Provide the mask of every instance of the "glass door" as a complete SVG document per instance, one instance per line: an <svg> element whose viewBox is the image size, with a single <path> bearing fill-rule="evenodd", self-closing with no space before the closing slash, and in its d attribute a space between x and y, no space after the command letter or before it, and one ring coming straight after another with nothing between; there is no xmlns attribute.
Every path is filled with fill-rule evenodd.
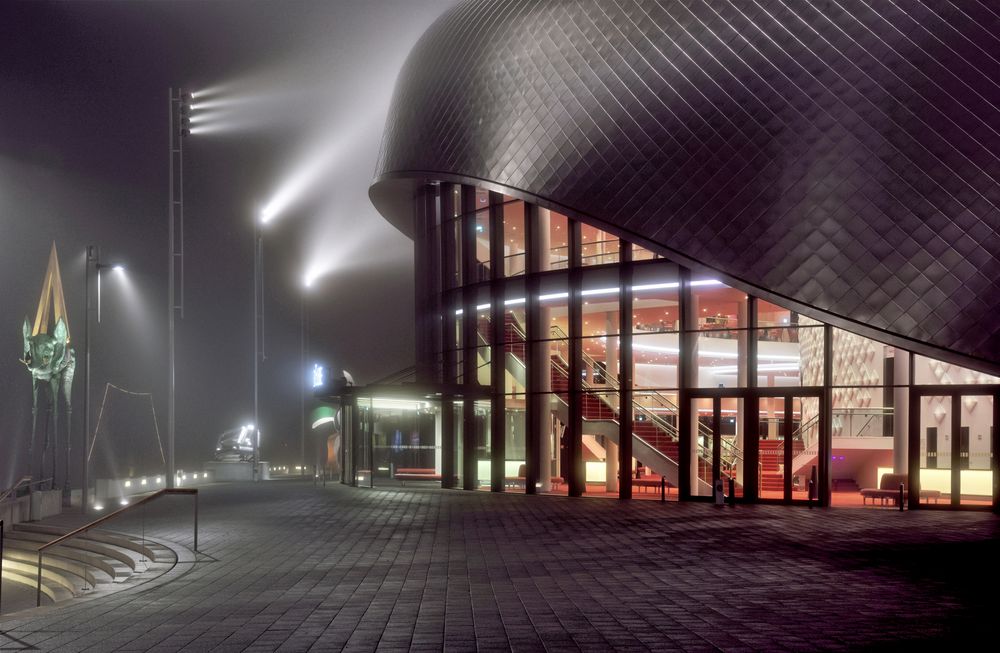
<svg viewBox="0 0 1000 653"><path fill-rule="evenodd" d="M991 506L993 502L994 471L993 466L993 444L995 435L995 396L988 394L959 396L960 410L959 432L953 447L953 457L956 463L954 473L958 478L958 504L963 505Z"/></svg>
<svg viewBox="0 0 1000 653"><path fill-rule="evenodd" d="M732 492L738 498L744 497L744 485L748 477L743 454L744 448L745 419L743 413L744 398L735 396L717 395L694 397L690 400L693 418L692 484L691 495L696 496L715 497L720 496L729 497Z"/></svg>
<svg viewBox="0 0 1000 653"><path fill-rule="evenodd" d="M822 399L819 393L802 394L762 391L757 403L758 421L757 458L759 481L759 498L787 502L798 501L819 500L821 431Z"/></svg>
<svg viewBox="0 0 1000 653"><path fill-rule="evenodd" d="M952 493L952 452L951 447L952 429L953 395L928 395L919 397L918 421L919 425L919 451L914 453L919 456L919 491L920 503L951 503ZM884 474L879 485L880 490L894 489L886 485Z"/></svg>
<svg viewBox="0 0 1000 653"><path fill-rule="evenodd" d="M995 477L997 472L995 435L999 392L991 388L960 390L937 388L923 390L911 405L916 412L910 419L917 425L919 449L910 453L918 459L911 463L918 469L919 475L917 488L919 503L923 506L945 505L953 507L966 506L990 507L995 505Z"/></svg>

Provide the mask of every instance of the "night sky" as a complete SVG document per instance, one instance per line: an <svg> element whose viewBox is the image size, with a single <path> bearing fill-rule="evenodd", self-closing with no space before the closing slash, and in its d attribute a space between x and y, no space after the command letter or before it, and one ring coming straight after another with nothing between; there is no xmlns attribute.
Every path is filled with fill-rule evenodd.
<svg viewBox="0 0 1000 653"><path fill-rule="evenodd" d="M366 198L387 106L398 69L415 40L454 0L325 1L319 2L0 2L0 341L0 488L23 472L31 420L30 375L20 362L22 321L36 310L51 241L58 246L74 347L82 360L85 245L100 245L104 261L128 264L127 280L104 276L101 325L92 324L93 404L95 417L106 382L154 395L161 437L166 431L166 332L168 87L215 88L233 107L216 121L224 130L190 136L185 142L186 255L186 316L177 329L177 463L188 470L210 457L219 432L248 421L252 414L252 218L316 152L327 153L321 175L266 228L266 361L262 369L262 455L279 465L296 462L299 438L300 302L303 275L319 275L308 295L310 359L347 369L363 384L413 364L412 244L379 217ZM118 448L148 451L156 443L143 409L123 401L109 424ZM83 365L79 362L74 390L76 449L82 437Z"/></svg>

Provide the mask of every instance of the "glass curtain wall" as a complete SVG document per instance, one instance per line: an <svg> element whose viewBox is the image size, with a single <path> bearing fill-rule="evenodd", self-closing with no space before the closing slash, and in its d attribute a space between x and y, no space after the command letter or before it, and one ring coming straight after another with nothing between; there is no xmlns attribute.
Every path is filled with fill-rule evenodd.
<svg viewBox="0 0 1000 653"><path fill-rule="evenodd" d="M637 244L626 245L601 229L501 194L442 183L425 203L437 213L428 232L437 256L431 319L421 323L441 330L433 345L442 381L493 389L494 402L468 399L450 405L454 437L441 433L458 478L475 470L474 487L487 487L495 464L495 490L524 491L529 460L537 456L540 491L566 492L571 470L568 442L571 390L578 383L583 485L589 495L613 495L627 478L636 496L664 479L675 495L710 496L712 475L735 479L737 496L794 500L807 498L810 481L822 481L835 505L872 505L871 494L908 473L910 461L919 459L922 490L961 495L961 503L992 501L982 488L992 486L994 398L1000 378L908 352L824 324L764 298L752 297L708 274L688 272ZM623 292L619 274L625 253L630 259L630 363L627 376L620 369ZM920 452L908 447L909 389L924 388L917 412ZM927 394L927 387L981 386L976 392ZM624 436L631 442L633 455L625 470L616 455ZM620 379L628 378L631 406L622 406ZM632 419L631 434L615 432L625 413ZM503 441L503 451L491 466L491 443ZM540 365L533 388L528 384L531 360ZM539 313L529 336L529 305ZM951 486L941 479L959 466ZM529 424L529 403L539 406ZM492 315L502 316L503 325L494 325ZM743 486L753 480L754 493Z"/></svg>
<svg viewBox="0 0 1000 653"><path fill-rule="evenodd" d="M656 265L642 264L635 266L632 282L632 373L633 459L630 469L636 498L656 493L658 483L666 482L669 498L677 498L678 476L680 461L679 407L680 317L680 286L678 269L674 265L665 262Z"/></svg>

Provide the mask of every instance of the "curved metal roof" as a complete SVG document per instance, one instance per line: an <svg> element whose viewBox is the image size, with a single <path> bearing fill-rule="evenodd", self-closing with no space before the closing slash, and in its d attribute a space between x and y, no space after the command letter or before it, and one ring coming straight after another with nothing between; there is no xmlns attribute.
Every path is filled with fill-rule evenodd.
<svg viewBox="0 0 1000 653"><path fill-rule="evenodd" d="M372 198L387 217L406 230L406 179L454 179L495 187L554 207L680 258L709 266L748 289L758 289L891 336L932 345L997 366L1000 355L1000 12L981 2L876 3L869 0L790 2L783 0L584 0L577 2L473 0L448 12L421 38L401 72L386 127Z"/></svg>

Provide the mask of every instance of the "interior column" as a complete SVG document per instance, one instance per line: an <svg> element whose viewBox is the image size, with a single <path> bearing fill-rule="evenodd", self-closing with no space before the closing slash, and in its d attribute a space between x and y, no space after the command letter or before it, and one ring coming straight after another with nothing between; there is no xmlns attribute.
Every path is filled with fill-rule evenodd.
<svg viewBox="0 0 1000 653"><path fill-rule="evenodd" d="M700 308L697 295L689 291L688 306L688 321L687 328L691 331L686 334L688 341L688 377L686 385L690 388L700 387L699 378L698 352L699 346L697 335ZM690 482L689 491L692 496L700 495L699 480L699 408L706 402L702 400L695 400L690 403L690 421L688 447L688 471ZM711 400L707 400L707 405L711 407Z"/></svg>
<svg viewBox="0 0 1000 653"><path fill-rule="evenodd" d="M539 344L540 353L539 383L536 387L542 398L538 424L539 434L539 469L538 482L540 491L547 492L551 490L551 470L553 421L550 404L551 396L551 345L547 341ZM539 237L536 243L535 251L539 265L536 269L540 272L550 270L550 252L551 246L550 213L548 209L539 208L538 213L537 233ZM539 313L539 324L542 330L540 336L547 339L551 322L552 309L540 304Z"/></svg>
<svg viewBox="0 0 1000 653"><path fill-rule="evenodd" d="M907 352L896 348L893 357L893 379L895 386L893 390L893 473L907 473L908 462L909 413L907 409L909 405L909 386L905 385L910 377L910 357Z"/></svg>
<svg viewBox="0 0 1000 653"><path fill-rule="evenodd" d="M735 427L735 444L738 455L735 461L736 465L736 483L744 487L745 417L745 398L737 398L737 413ZM737 386L741 388L749 387L748 379L749 361L749 338L756 335L749 331L738 331L737 344L738 348L737 371ZM742 327L748 327L747 301L739 304L737 311L737 326Z"/></svg>
<svg viewBox="0 0 1000 653"><path fill-rule="evenodd" d="M606 492L616 494L619 490L618 476L619 470L619 445L605 437L606 484ZM618 384L619 374L619 357L618 336L610 335L606 336L606 373L605 386L611 387ZM618 321L614 314L606 313L605 333L610 334L616 333L618 329ZM617 393L609 393L607 397L617 412L619 408L619 397ZM629 436L620 430L619 435L619 440Z"/></svg>

